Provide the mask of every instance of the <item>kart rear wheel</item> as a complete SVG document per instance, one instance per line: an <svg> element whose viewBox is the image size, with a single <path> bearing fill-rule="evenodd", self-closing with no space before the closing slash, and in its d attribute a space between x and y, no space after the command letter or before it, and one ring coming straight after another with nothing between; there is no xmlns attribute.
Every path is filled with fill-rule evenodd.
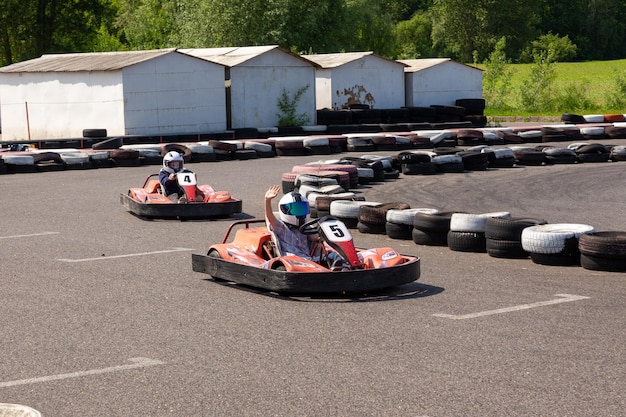
<svg viewBox="0 0 626 417"><path fill-rule="evenodd" d="M222 258L218 250L216 249L210 249L207 254L208 257L220 259Z"/></svg>

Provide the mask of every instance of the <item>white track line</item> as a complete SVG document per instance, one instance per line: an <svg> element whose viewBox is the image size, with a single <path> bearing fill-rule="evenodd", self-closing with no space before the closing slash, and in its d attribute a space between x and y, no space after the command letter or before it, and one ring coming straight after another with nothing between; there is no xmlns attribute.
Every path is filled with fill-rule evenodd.
<svg viewBox="0 0 626 417"><path fill-rule="evenodd" d="M0 239L9 239L18 238L31 237L48 235L59 234L59 232L43 232L39 233L29 234L20 235L4 236L0 236Z"/></svg>
<svg viewBox="0 0 626 417"><path fill-rule="evenodd" d="M555 296L561 298L526 304L493 310L486 311L462 315L438 314L432 314L436 317L447 318L457 320L468 319L485 316L505 313L523 310L533 308L556 304L581 300L590 298L590 297L566 294L555 294Z"/></svg>
<svg viewBox="0 0 626 417"><path fill-rule="evenodd" d="M135 363L131 364L117 366L76 372L25 379L4 382L0 382L0 388L38 383L64 379L75 378L84 376L115 372L138 368L141 368L165 364L166 363L158 360L138 357L136 358L131 358L128 360Z"/></svg>
<svg viewBox="0 0 626 417"><path fill-rule="evenodd" d="M104 256L91 258L75 259L56 259L59 261L72 263L79 262L106 260L121 258L130 257L150 255L155 254L177 252L194 250L189 248L172 248L174 249L149 252L136 253L132 254L119 255L109 256Z"/></svg>

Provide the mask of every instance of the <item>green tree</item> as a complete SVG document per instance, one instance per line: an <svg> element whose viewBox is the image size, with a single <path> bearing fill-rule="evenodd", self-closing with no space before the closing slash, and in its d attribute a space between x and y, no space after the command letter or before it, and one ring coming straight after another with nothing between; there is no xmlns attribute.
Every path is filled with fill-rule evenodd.
<svg viewBox="0 0 626 417"><path fill-rule="evenodd" d="M506 46L506 38L501 38L496 44L494 51L492 51L485 63L485 70L483 76L483 96L485 99L487 107L494 109L506 109L511 107L508 101L508 97L511 90L511 78L513 73L510 67L510 61L507 57L505 52Z"/></svg>
<svg viewBox="0 0 626 417"><path fill-rule="evenodd" d="M500 38L505 37L510 40L507 44L507 55L512 56L517 56L524 45L537 36L536 26L538 19L536 10L539 0L513 0L505 2L496 0L433 0L433 4L429 10L433 26L432 34L434 46L443 49L444 53L463 62L480 61L486 58Z"/></svg>
<svg viewBox="0 0 626 417"><path fill-rule="evenodd" d="M0 7L0 64L5 65L36 57L46 53L76 52L93 51L98 39L98 31L109 23L107 19L111 17L115 10L115 3L111 0L2 0Z"/></svg>
<svg viewBox="0 0 626 417"><path fill-rule="evenodd" d="M532 41L528 47L523 51L520 58L522 62L532 62L537 55L546 55L549 60L553 62L567 61L576 55L577 46L572 43L567 35L562 37L556 34L548 33L549 34L542 35L536 40Z"/></svg>
<svg viewBox="0 0 626 417"><path fill-rule="evenodd" d="M399 22L396 27L396 58L401 59L409 59L431 57L436 56L432 44L431 37L432 25L426 12L418 12L413 15L411 19Z"/></svg>

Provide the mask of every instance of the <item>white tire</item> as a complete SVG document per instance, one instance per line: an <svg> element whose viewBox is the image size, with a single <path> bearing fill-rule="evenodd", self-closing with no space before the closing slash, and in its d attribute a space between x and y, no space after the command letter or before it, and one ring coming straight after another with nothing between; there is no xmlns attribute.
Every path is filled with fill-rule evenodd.
<svg viewBox="0 0 626 417"><path fill-rule="evenodd" d="M542 134L541 130L531 130L527 131L522 131L518 133L518 137L519 136L522 138L538 138L542 136Z"/></svg>
<svg viewBox="0 0 626 417"><path fill-rule="evenodd" d="M332 178L323 177L312 174L300 174L296 176L294 182L294 186L297 188L303 185L307 185L316 184L322 186L333 185L337 185L338 183L336 179Z"/></svg>
<svg viewBox="0 0 626 417"><path fill-rule="evenodd" d="M590 225L561 223L563 224L548 224L532 226L523 229L521 237L522 248L526 251L531 253L546 254L559 254L565 249L566 241L571 238L579 238L583 233L594 232L594 228Z"/></svg>
<svg viewBox="0 0 626 417"><path fill-rule="evenodd" d="M363 178L370 179L374 178L374 171L372 168L358 167L357 168L357 175L359 178Z"/></svg>
<svg viewBox="0 0 626 417"><path fill-rule="evenodd" d="M589 136L601 136L605 134L605 130L604 127L600 126L595 126L591 127L581 127L580 130L581 134Z"/></svg>
<svg viewBox="0 0 626 417"><path fill-rule="evenodd" d="M604 121L604 115L602 114L592 114L588 115L583 115L584 120L589 123L603 123Z"/></svg>
<svg viewBox="0 0 626 417"><path fill-rule="evenodd" d="M438 155L431 158L432 162L436 164L457 163L462 163L462 157L458 155Z"/></svg>
<svg viewBox="0 0 626 417"><path fill-rule="evenodd" d="M327 146L329 146L329 139L325 137L316 137L314 138L308 138L303 140L303 145L306 147Z"/></svg>
<svg viewBox="0 0 626 417"><path fill-rule="evenodd" d="M2 155L2 159L4 160L5 164L18 165L34 165L34 157L30 155Z"/></svg>
<svg viewBox="0 0 626 417"><path fill-rule="evenodd" d="M510 218L510 212L492 212L490 213L477 214L465 213L453 213L450 222L450 231L459 232L485 232L486 223L488 218Z"/></svg>
<svg viewBox="0 0 626 417"><path fill-rule="evenodd" d="M71 153L61 154L61 157L64 163L69 164L67 165L81 164L89 162L90 158L89 159L89 154L81 152L76 152L78 153Z"/></svg>
<svg viewBox="0 0 626 417"><path fill-rule="evenodd" d="M244 149L249 150L254 150L260 152L271 152L273 148L270 144L266 143L251 141L244 141Z"/></svg>
<svg viewBox="0 0 626 417"><path fill-rule="evenodd" d="M413 225L414 220L416 213L427 214L435 214L439 213L439 210L432 208L413 208L411 209L406 209L402 210L396 209L391 209L386 212L386 221L391 223L407 225Z"/></svg>
<svg viewBox="0 0 626 417"><path fill-rule="evenodd" d="M214 152L214 148L210 145L192 144L188 144L187 147L191 150L192 154L213 154Z"/></svg>
<svg viewBox="0 0 626 417"><path fill-rule="evenodd" d="M508 148L502 148L500 149L496 149L493 151L496 159L501 159L514 158L514 153L512 149Z"/></svg>
<svg viewBox="0 0 626 417"><path fill-rule="evenodd" d="M333 216L345 218L358 218L359 208L364 205L373 206L382 204L378 202L360 201L336 200L338 201L332 201L330 205L330 214Z"/></svg>

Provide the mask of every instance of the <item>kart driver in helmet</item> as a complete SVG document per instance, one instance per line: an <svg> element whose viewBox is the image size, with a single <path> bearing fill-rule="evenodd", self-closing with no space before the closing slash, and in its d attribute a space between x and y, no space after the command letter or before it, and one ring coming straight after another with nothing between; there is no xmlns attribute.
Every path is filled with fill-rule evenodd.
<svg viewBox="0 0 626 417"><path fill-rule="evenodd" d="M310 220L309 215L310 211L308 201L300 194L296 192L291 192L282 196L278 204L280 219L276 218L272 209L272 201L278 194L281 187L277 185L273 185L265 192L265 217L269 230L273 232L279 242L280 250L283 255L294 255L317 262L319 259L319 254L312 254L312 249L315 243L318 239L316 234L312 235L303 234L299 229L303 224ZM329 263L335 263L336 260L340 266L342 259L336 252L328 252Z"/></svg>
<svg viewBox="0 0 626 417"><path fill-rule="evenodd" d="M184 162L183 158L177 151L170 151L163 157L163 167L159 173L159 181L161 184L166 196L170 198L173 202L186 203L187 201L186 197L179 186L176 174L182 170ZM196 201L203 201L204 196L200 190L196 188Z"/></svg>

